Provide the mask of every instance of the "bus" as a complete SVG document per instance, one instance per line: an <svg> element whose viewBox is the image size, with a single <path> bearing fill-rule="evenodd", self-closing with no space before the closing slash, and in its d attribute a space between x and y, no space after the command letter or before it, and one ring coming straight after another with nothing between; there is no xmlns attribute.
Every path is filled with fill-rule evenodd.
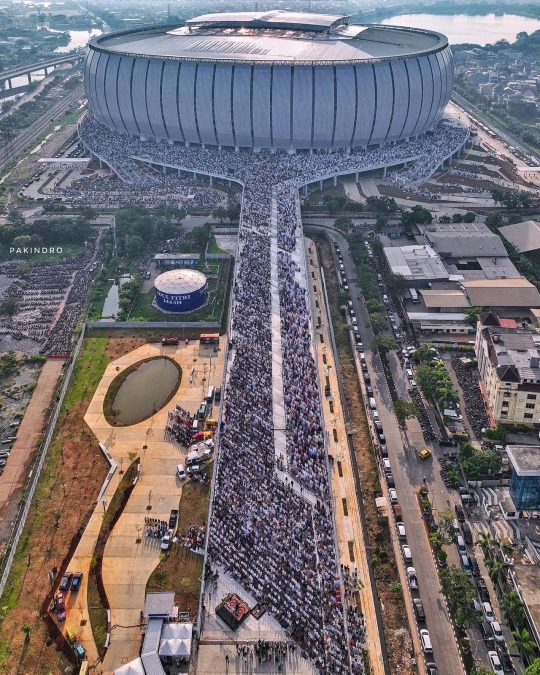
<svg viewBox="0 0 540 675"><path fill-rule="evenodd" d="M206 345L219 344L219 334L215 333L217 334L201 334L200 337L200 344L202 345Z"/></svg>
<svg viewBox="0 0 540 675"><path fill-rule="evenodd" d="M415 289L411 288L410 290L410 294L413 304L418 304L419 302L419 300L417 292Z"/></svg>

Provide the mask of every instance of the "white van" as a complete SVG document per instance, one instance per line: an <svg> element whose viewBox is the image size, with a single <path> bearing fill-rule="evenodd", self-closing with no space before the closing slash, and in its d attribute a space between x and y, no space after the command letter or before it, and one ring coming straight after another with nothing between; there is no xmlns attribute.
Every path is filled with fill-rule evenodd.
<svg viewBox="0 0 540 675"><path fill-rule="evenodd" d="M423 629L420 632L421 641L422 645L423 652L430 655L433 651L432 645L429 633L427 629Z"/></svg>
<svg viewBox="0 0 540 675"><path fill-rule="evenodd" d="M198 420L199 419L195 418L192 423L192 433L195 434L198 432Z"/></svg>
<svg viewBox="0 0 540 675"><path fill-rule="evenodd" d="M369 405L371 409L372 410L376 410L377 406L376 404L376 400L372 397L370 398L369 399Z"/></svg>
<svg viewBox="0 0 540 675"><path fill-rule="evenodd" d="M200 453L197 451L193 451L188 454L186 458L186 463L188 467L200 461L201 457Z"/></svg>
<svg viewBox="0 0 540 675"><path fill-rule="evenodd" d="M186 476L185 469L184 471L184 467L182 464L178 464L180 465L177 465L177 476L179 480L185 480Z"/></svg>

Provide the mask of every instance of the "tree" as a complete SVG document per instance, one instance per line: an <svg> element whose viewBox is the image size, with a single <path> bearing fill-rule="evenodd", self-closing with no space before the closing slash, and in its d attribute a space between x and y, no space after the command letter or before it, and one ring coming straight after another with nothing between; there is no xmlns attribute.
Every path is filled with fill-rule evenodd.
<svg viewBox="0 0 540 675"><path fill-rule="evenodd" d="M374 239L372 243L372 248L373 252L377 255L379 255L383 253L384 247L382 243L379 239Z"/></svg>
<svg viewBox="0 0 540 675"><path fill-rule="evenodd" d="M437 517L438 532L444 545L450 545L454 540L453 520L455 519L455 513L447 507L438 512Z"/></svg>
<svg viewBox="0 0 540 675"><path fill-rule="evenodd" d="M446 224L448 224L452 222L452 220L449 216L445 215L444 215L439 218L439 223Z"/></svg>
<svg viewBox="0 0 540 675"><path fill-rule="evenodd" d="M351 217L345 215L341 215L336 218L334 222L334 227L346 233L353 229L353 221Z"/></svg>
<svg viewBox="0 0 540 675"><path fill-rule="evenodd" d="M416 371L415 376L416 381L419 387L426 398L432 400L435 398L437 390L438 380L435 370L427 365L420 365Z"/></svg>
<svg viewBox="0 0 540 675"><path fill-rule="evenodd" d="M523 675L540 675L540 658L536 658L531 664L524 672Z"/></svg>
<svg viewBox="0 0 540 675"><path fill-rule="evenodd" d="M206 225L201 226L197 226L191 231L191 235L197 248L200 249L204 249L209 238L210 231L210 227Z"/></svg>
<svg viewBox="0 0 540 675"><path fill-rule="evenodd" d="M7 316L10 318L16 313L19 307L18 303L13 299L8 299L3 301L0 305L0 315Z"/></svg>
<svg viewBox="0 0 540 675"><path fill-rule="evenodd" d="M367 300L366 299L365 304L366 308L369 314L378 313L382 313L385 311L385 307L377 300L373 298L371 298Z"/></svg>
<svg viewBox="0 0 540 675"><path fill-rule="evenodd" d="M446 597L450 605L454 617L458 611L465 611L476 597L476 590L471 583L469 575L464 571L458 568L454 564L440 571L441 591Z"/></svg>
<svg viewBox="0 0 540 675"><path fill-rule="evenodd" d="M496 585L506 582L508 572L511 567L509 563L496 560L489 560L485 562L489 570L489 576L492 582Z"/></svg>
<svg viewBox="0 0 540 675"><path fill-rule="evenodd" d="M535 651L537 647L536 643L532 640L529 631L524 628L520 632L512 631L512 635L514 639L509 645L509 648L516 647L523 661L526 662L527 657L531 656Z"/></svg>
<svg viewBox="0 0 540 675"><path fill-rule="evenodd" d="M487 216L485 222L486 226L492 230L498 230L503 224L503 219L501 213L492 213Z"/></svg>
<svg viewBox="0 0 540 675"><path fill-rule="evenodd" d="M471 670L471 675L493 675L493 670L489 669L482 665L481 665L474 667L472 671Z"/></svg>
<svg viewBox="0 0 540 675"><path fill-rule="evenodd" d="M460 213L454 213L452 216L452 222L455 223L462 223L463 221L463 215Z"/></svg>
<svg viewBox="0 0 540 675"><path fill-rule="evenodd" d="M227 207L227 218L230 220L231 224L234 222L239 220L240 214L241 209L239 204L232 204Z"/></svg>
<svg viewBox="0 0 540 675"><path fill-rule="evenodd" d="M411 212L414 216L416 224L432 224L433 217L430 211L420 205L416 205L412 207Z"/></svg>
<svg viewBox="0 0 540 675"><path fill-rule="evenodd" d="M471 223L475 222L476 218L476 213L469 211L470 212L466 212L463 216L463 222L467 223Z"/></svg>
<svg viewBox="0 0 540 675"><path fill-rule="evenodd" d="M222 206L217 206L212 212L212 216L214 219L218 219L221 224L226 217L227 219L227 209Z"/></svg>
<svg viewBox="0 0 540 675"><path fill-rule="evenodd" d="M23 624L22 628L21 626L21 630L25 635L25 645L29 642L30 638L31 628L28 624Z"/></svg>
<svg viewBox="0 0 540 675"><path fill-rule="evenodd" d="M376 219L375 226L375 230L379 233L383 231L386 227L388 223L388 217L387 217L383 215L379 215Z"/></svg>
<svg viewBox="0 0 540 675"><path fill-rule="evenodd" d="M388 320L385 314L379 313L375 313L370 315L367 323L371 328L374 334L377 335L381 333L388 328Z"/></svg>
<svg viewBox="0 0 540 675"><path fill-rule="evenodd" d="M479 316L484 308L475 306L475 307L464 308L464 312L467 317L470 324L476 326Z"/></svg>
<svg viewBox="0 0 540 675"><path fill-rule="evenodd" d="M405 276L399 273L390 272L388 275L386 280L389 290L394 291L401 294L409 288L408 282Z"/></svg>
<svg viewBox="0 0 540 675"><path fill-rule="evenodd" d="M414 354L416 359L423 363L430 363L433 359L435 355L434 350L435 348L434 343L427 343L416 349Z"/></svg>
<svg viewBox="0 0 540 675"><path fill-rule="evenodd" d="M393 410L399 425L401 426L405 426L406 420L418 417L419 412L417 407L415 403L410 401L400 400L396 400L393 404Z"/></svg>
<svg viewBox="0 0 540 675"><path fill-rule="evenodd" d="M128 250L129 257L132 258L136 257L143 251L144 247L144 241L140 236L136 235L131 237L130 237L129 241Z"/></svg>
<svg viewBox="0 0 540 675"><path fill-rule="evenodd" d="M475 542L475 546L480 546L486 558L490 557L497 543L496 539L489 533L480 532L478 539Z"/></svg>
<svg viewBox="0 0 540 675"><path fill-rule="evenodd" d="M343 206L341 202L337 199L330 199L327 203L327 207L328 209L331 214L335 214L342 210Z"/></svg>
<svg viewBox="0 0 540 675"><path fill-rule="evenodd" d="M376 334L371 342L370 347L374 353L378 353L381 357L382 356L389 352L398 348L398 345L395 339L391 336Z"/></svg>
<svg viewBox="0 0 540 675"><path fill-rule="evenodd" d="M508 622L512 622L518 629L522 628L525 620L525 616L524 605L518 595L514 590L509 593L504 595L500 603L500 606L503 613Z"/></svg>
<svg viewBox="0 0 540 675"><path fill-rule="evenodd" d="M26 223L25 219L21 212L15 209L11 209L8 213L6 217L6 221L11 225L18 227L24 226Z"/></svg>
<svg viewBox="0 0 540 675"><path fill-rule="evenodd" d="M528 33L524 31L520 31L516 36L516 41L524 40L528 37Z"/></svg>

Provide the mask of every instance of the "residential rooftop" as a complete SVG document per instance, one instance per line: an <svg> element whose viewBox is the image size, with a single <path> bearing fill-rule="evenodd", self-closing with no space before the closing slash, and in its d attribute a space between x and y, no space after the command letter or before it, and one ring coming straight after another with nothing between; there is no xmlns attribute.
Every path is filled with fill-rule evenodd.
<svg viewBox="0 0 540 675"><path fill-rule="evenodd" d="M540 476L540 445L532 446L523 446L511 445L505 447L511 463L514 469L519 476Z"/></svg>
<svg viewBox="0 0 540 675"><path fill-rule="evenodd" d="M524 222L506 226L499 228L499 232L512 244L518 248L520 252L524 253L540 249L540 222L529 220Z"/></svg>

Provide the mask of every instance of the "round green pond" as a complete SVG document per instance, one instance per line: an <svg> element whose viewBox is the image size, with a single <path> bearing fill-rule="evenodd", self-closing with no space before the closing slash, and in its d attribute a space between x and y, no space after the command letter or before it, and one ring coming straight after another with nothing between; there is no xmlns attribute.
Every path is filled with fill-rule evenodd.
<svg viewBox="0 0 540 675"><path fill-rule="evenodd" d="M135 369L131 370L126 377L124 372L118 376L123 378L108 412L119 411L115 416L117 424L126 425L133 424L149 417L157 411L172 398L180 383L180 370L176 363L168 358L158 357L139 364L134 364ZM111 387L115 384L113 380Z"/></svg>

